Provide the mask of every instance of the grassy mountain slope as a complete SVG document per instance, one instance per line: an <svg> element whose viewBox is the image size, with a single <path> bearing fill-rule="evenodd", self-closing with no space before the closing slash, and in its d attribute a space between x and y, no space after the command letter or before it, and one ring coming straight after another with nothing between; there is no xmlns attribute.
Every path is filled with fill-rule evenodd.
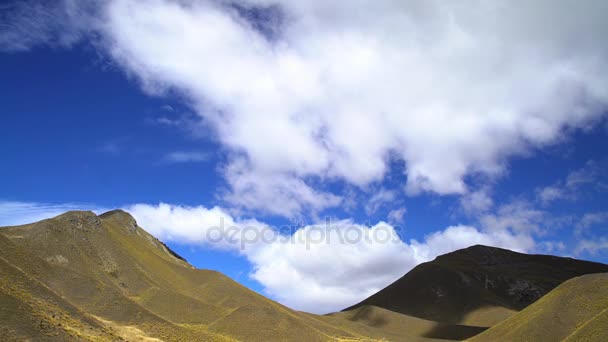
<svg viewBox="0 0 608 342"><path fill-rule="evenodd" d="M471 341L566 341L608 341L608 273L581 276L567 281L530 306L506 320L471 339Z"/></svg>
<svg viewBox="0 0 608 342"><path fill-rule="evenodd" d="M352 330L354 327L349 327L345 324L355 322L361 324L368 329L361 332L372 336L377 329L381 329L385 337L389 335L391 339L413 341L433 339L442 340L462 340L483 332L487 328L460 325L444 324L418 318L401 314L388 310L373 306L362 306L352 310L334 313L327 316L336 320L332 322L334 325L347 327ZM361 330L361 325L356 326Z"/></svg>
<svg viewBox="0 0 608 342"><path fill-rule="evenodd" d="M408 315L445 323L484 327L489 327L509 317L537 300L563 282L571 278L590 273L608 272L608 265L552 256L523 254L502 249L478 245L440 256L430 262L419 265L397 281L358 304L344 310L351 310L368 304Z"/></svg>
<svg viewBox="0 0 608 342"><path fill-rule="evenodd" d="M30 274L41 272L42 268L29 269L29 263L24 263L24 257L31 257L16 248L5 237L0 235L0 299L0 321L2 325L0 329L0 340L24 339L39 340L55 340L59 341L72 340L102 340L115 339L117 336L108 331L98 322L55 293ZM5 254L11 252L14 263L8 262ZM43 260L39 260L39 266L44 266Z"/></svg>
<svg viewBox="0 0 608 342"><path fill-rule="evenodd" d="M131 340L133 336L166 338L172 336L194 338L203 334L192 334L187 330L163 318L132 300L121 286L114 284L114 268L106 269L107 264L94 257L94 249L102 249L101 244L97 246L86 239L85 235L90 233L94 235L101 233L90 231L91 226L81 225L79 220L73 227L65 224L64 219L81 218L90 219L89 215L82 216L77 212L66 217L62 215L56 219L43 221L41 226L34 225L10 228L4 232L13 239L8 239L0 234L0 258L3 262L2 276L5 292L22 303L29 304L34 312L41 318L43 326L51 325L54 330L63 335L62 331L86 340L95 340L87 336L92 328L97 335L104 331L111 336L122 336L121 331L127 329ZM27 331L10 324L10 321L2 321L3 329L19 337ZM210 341L221 341L227 338L206 334L205 338ZM3 301L3 309L8 311L16 309L14 305L9 305ZM45 333L39 336L33 336L33 340L49 340ZM73 229L82 230L71 234L60 234L61 231L69 232ZM62 244L53 239L66 235ZM81 259L76 258L77 253L84 253ZM32 329L30 333L40 333L39 329ZM105 323L96 317L102 317L106 319ZM102 336L101 340L114 340ZM55 312L62 308L61 315Z"/></svg>
<svg viewBox="0 0 608 342"><path fill-rule="evenodd" d="M340 340L426 340L423 336L400 330L371 325L367 322L336 317L312 315L291 310L244 287L218 272L196 269L141 228L130 215L121 211L113 211L99 216L91 212L71 212L32 224L0 229L0 340L72 340L211 341L245 340L250 341L289 340L323 341ZM422 326L411 331L423 333L432 328L428 321L412 318L409 326ZM392 313L393 319L406 321L411 318L394 318L403 315Z"/></svg>

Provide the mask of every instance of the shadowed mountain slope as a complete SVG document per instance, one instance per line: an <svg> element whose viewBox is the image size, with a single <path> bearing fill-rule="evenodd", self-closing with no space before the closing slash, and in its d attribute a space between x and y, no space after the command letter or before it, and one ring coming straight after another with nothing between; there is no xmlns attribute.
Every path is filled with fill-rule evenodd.
<svg viewBox="0 0 608 342"><path fill-rule="evenodd" d="M373 334L374 330L381 329L384 335L391 340L399 341L403 340L412 341L419 341L431 339L444 340L462 340L476 335L488 328L460 325L439 323L401 314L388 310L373 306L362 306L352 310L340 312L326 315L334 319L333 324L339 326L343 325L347 322L356 322L364 325L369 329L369 334Z"/></svg>
<svg viewBox="0 0 608 342"><path fill-rule="evenodd" d="M433 327L434 323L388 311L385 316L396 322L409 322L410 330L388 329L355 319L315 315L294 311L254 292L215 271L195 269L182 258L140 227L130 215L122 211L113 211L98 216L91 212L76 211L31 224L0 228L0 340L87 341L127 340L134 341L235 341L303 340L311 341L430 340L420 335Z"/></svg>
<svg viewBox="0 0 608 342"><path fill-rule="evenodd" d="M543 255L529 255L498 248L477 245L440 256L430 262L420 264L394 283L363 301L345 310L350 310L367 305L371 305L408 315L439 322L484 327L489 327L505 319L534 302L563 282L574 277L592 273L608 272L608 265L574 259Z"/></svg>
<svg viewBox="0 0 608 342"><path fill-rule="evenodd" d="M608 341L608 273L581 276L567 281L556 288L536 302L515 315L471 339L473 341Z"/></svg>

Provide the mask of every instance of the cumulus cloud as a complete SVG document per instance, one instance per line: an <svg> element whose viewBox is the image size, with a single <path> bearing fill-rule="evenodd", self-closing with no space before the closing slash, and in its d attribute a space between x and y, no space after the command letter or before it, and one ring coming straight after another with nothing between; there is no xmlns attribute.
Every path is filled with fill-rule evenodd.
<svg viewBox="0 0 608 342"><path fill-rule="evenodd" d="M524 201L515 201L502 205L497 208L495 212L488 212L478 217L479 224L488 230L494 232L509 231L529 234L533 233L537 234L541 234L545 233L545 227L551 222L556 221L556 218L550 219L547 212L537 209L529 203Z"/></svg>
<svg viewBox="0 0 608 342"><path fill-rule="evenodd" d="M233 251L243 255L251 262L253 269L250 276L264 286L264 291L274 299L295 309L319 313L325 313L342 309L364 299L393 282L419 263L429 261L439 255L476 244L496 246L524 252L534 250L535 243L530 232L516 231L508 229L483 229L462 225L453 226L429 234L420 241L413 239L407 242L399 236L408 236L407 231L397 231L398 227L382 222L372 226L367 226L348 220L329 221L312 225L289 227L280 231L261 222L235 218L222 208L189 207L166 204L153 205L137 204L126 208L135 216L139 224L161 239L186 244L193 244ZM224 228L221 238L216 228L220 226Z"/></svg>
<svg viewBox="0 0 608 342"><path fill-rule="evenodd" d="M525 252L532 250L535 246L535 242L530 234L526 232L514 232L508 229L501 230L479 229L469 226L459 225L457 226L451 226L442 231L433 232L426 236L424 242L418 242L413 239L411 244L420 258L426 261L431 260L436 256L469 246L479 244L491 246L502 247L516 251Z"/></svg>
<svg viewBox="0 0 608 342"><path fill-rule="evenodd" d="M484 187L475 191L470 191L463 195L460 199L460 204L463 210L467 215L474 216L480 215L487 212L495 204L491 196L490 190L488 187Z"/></svg>
<svg viewBox="0 0 608 342"><path fill-rule="evenodd" d="M208 208L200 206L194 207L182 207L161 203L156 206L144 204L133 204L124 209L136 217L139 225L143 227L154 236L162 240L202 245L208 242L210 235L209 231L221 224L225 224L229 228L237 225L229 214L219 207Z"/></svg>
<svg viewBox="0 0 608 342"><path fill-rule="evenodd" d="M224 170L224 175L231 188L223 197L225 201L235 206L283 216L293 216L300 213L308 212L313 214L321 211L326 208L335 207L342 203L343 198L326 191L314 189L302 179L288 175L270 172L252 171L250 163L246 159L240 158L232 161Z"/></svg>
<svg viewBox="0 0 608 342"><path fill-rule="evenodd" d="M273 203L263 204L269 194L267 178L280 177L283 183L297 182L300 190L313 186L317 180L338 178L359 186L382 179L388 167L387 154L393 153L406 162L407 192L466 193L465 176L471 173L500 174L507 156L554 142L566 128L582 127L600 117L608 99L608 83L602 76L607 54L605 44L599 44L608 30L600 10L605 2L586 2L574 8L549 1L521 4L506 2L469 5L430 1L365 3L312 1L302 4L291 1L240 1L241 9L215 2L180 3L167 1L112 1L107 9L106 33L111 41L111 55L140 79L145 88L153 92L163 88L179 88L199 104L199 112L217 129L219 140L247 160L247 170L227 175L232 203L272 211ZM271 11L273 35L259 28L258 22L243 14L243 10ZM271 194L292 201L299 193L281 192ZM290 205L279 211L300 210L299 205ZM548 17L561 25L545 25Z"/></svg>
<svg viewBox="0 0 608 342"><path fill-rule="evenodd" d="M368 227L346 220L331 223L331 226L319 225L302 227L293 233L293 243L275 243L266 245L246 254L254 267L251 277L261 283L267 293L273 298L295 309L319 313L325 313L338 310L364 299L392 282L420 261L412 252L410 248L399 239L393 227L383 223Z"/></svg>
<svg viewBox="0 0 608 342"><path fill-rule="evenodd" d="M421 239L411 239L407 230L381 221L370 227L350 220L329 220L315 224L272 227L266 223L253 219L234 216L222 207L185 206L162 203L156 205L144 204L133 204L122 207L135 217L139 225L162 241L221 250L242 255L248 259L252 266L250 277L262 285L266 294L292 308L318 313L325 313L342 309L358 302L390 284L420 263L429 261L439 255L476 244L495 246L523 252L533 251L538 248L560 250L564 247L557 242L535 243L532 232L512 229L509 225L503 228L478 226L455 225L428 234ZM53 205L21 202L0 202L0 225L7 225L27 223L55 216L65 211L84 207L76 204L57 204ZM587 244L580 251L589 250L594 246ZM95 208L96 213L105 212L100 208Z"/></svg>
<svg viewBox="0 0 608 342"><path fill-rule="evenodd" d="M217 140L232 153L225 168L229 202L244 208L291 216L299 210L322 210L338 203L322 185L328 180L341 180L358 187L382 180L390 167L389 154L405 162L406 190L410 195L428 191L443 194L464 194L469 191L465 178L472 174L501 175L508 157L558 141L567 129L587 127L602 117L608 98L608 82L603 75L608 63L608 47L603 42L608 30L604 14L608 9L606 1L587 1L576 5L546 0L521 3L506 1L456 3L441 1L323 1L251 0L231 1L110 0L98 8L91 30L101 37L99 46L132 76L136 77L147 92L158 95L169 89L180 92L217 135ZM312 196L321 199L314 206L308 202ZM273 206L283 202L288 204L278 209ZM296 191L285 185L296 184Z"/></svg>

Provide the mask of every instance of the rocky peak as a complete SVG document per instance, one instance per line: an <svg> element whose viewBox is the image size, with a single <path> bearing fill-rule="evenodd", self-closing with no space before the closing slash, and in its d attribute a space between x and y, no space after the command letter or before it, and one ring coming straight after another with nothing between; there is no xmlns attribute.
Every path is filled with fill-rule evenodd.
<svg viewBox="0 0 608 342"><path fill-rule="evenodd" d="M120 209L116 209L99 215L100 218L104 220L110 220L115 222L125 227L128 231L133 232L137 229L138 226L136 220L130 214L125 211Z"/></svg>
<svg viewBox="0 0 608 342"><path fill-rule="evenodd" d="M101 222L99 218L96 214L91 211L69 211L54 218L57 221L62 222L69 226L75 227L80 230L99 229L101 226Z"/></svg>

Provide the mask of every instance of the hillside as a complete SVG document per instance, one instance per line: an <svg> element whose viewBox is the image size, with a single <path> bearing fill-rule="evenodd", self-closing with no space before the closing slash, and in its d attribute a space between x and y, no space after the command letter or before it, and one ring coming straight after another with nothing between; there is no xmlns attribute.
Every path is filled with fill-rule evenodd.
<svg viewBox="0 0 608 342"><path fill-rule="evenodd" d="M113 211L98 216L91 212L76 211L28 225L0 228L0 340L89 341L127 340L132 341L234 341L302 340L311 341L361 340L429 340L424 337L425 331L433 329L434 323L393 313L389 314L393 320L409 321L410 327L418 327L410 331L389 329L346 317L319 316L293 311L244 287L218 272L196 269L140 227L130 215L122 211Z"/></svg>
<svg viewBox="0 0 608 342"><path fill-rule="evenodd" d="M462 325L445 324L439 323L401 314L388 310L372 306L362 306L352 310L327 315L334 319L333 324L337 326L343 326L345 322L356 322L365 325L370 332L364 331L368 334L373 335L375 329L381 329L384 335L388 337L392 340L398 341L402 340L413 341L433 339L444 340L462 340L476 335L488 328Z"/></svg>
<svg viewBox="0 0 608 342"><path fill-rule="evenodd" d="M98 216L91 212L72 211L47 220L20 226L0 228L0 340L83 341L270 341L404 341L463 340L479 334L533 302L568 277L586 273L607 271L606 265L555 257L526 255L489 247L476 246L439 257L434 261L417 267L400 280L368 299L383 305L360 304L347 311L321 316L295 311L250 290L218 272L197 269L139 226L128 213L116 210ZM597 312L597 306L577 317L571 322L584 322L570 338L594 338L608 318L605 311ZM503 331L491 329L479 336L495 336ZM572 307L587 308L587 301L573 302ZM511 318L520 317L527 309Z"/></svg>
<svg viewBox="0 0 608 342"><path fill-rule="evenodd" d="M433 261L421 264L389 286L361 302L344 310L351 310L364 306L375 306L408 315L445 323L484 327L489 327L500 322L533 303L566 280L586 274L608 272L608 265L574 259L543 255L529 255L498 248L477 245L440 256Z"/></svg>
<svg viewBox="0 0 608 342"><path fill-rule="evenodd" d="M581 276L567 281L556 288L538 301L506 320L471 339L471 341L596 341L608 341L608 273Z"/></svg>

